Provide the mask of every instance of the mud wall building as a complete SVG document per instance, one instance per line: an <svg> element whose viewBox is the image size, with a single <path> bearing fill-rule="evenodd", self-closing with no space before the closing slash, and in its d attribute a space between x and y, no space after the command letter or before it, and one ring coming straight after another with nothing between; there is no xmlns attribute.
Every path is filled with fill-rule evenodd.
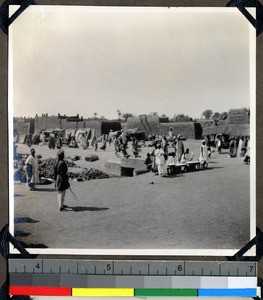
<svg viewBox="0 0 263 300"><path fill-rule="evenodd" d="M54 115L50 116L47 114L43 114L40 116L36 115L34 122L35 122L35 133L39 131L51 129L78 129L87 128L95 130L95 135L97 138L104 134L108 134L110 130L116 131L121 129L120 121L111 121L96 119L84 119L78 115L74 116L59 115L55 116Z"/></svg>
<svg viewBox="0 0 263 300"><path fill-rule="evenodd" d="M128 118L126 126L127 130L128 129L138 128L140 130L145 131L146 135L154 134L155 135L167 135L170 128L172 128L175 135L180 134L187 138L192 139L200 139L202 136L202 128L200 123L192 122L168 122L162 123L160 118L156 116L143 116L139 117L132 117Z"/></svg>

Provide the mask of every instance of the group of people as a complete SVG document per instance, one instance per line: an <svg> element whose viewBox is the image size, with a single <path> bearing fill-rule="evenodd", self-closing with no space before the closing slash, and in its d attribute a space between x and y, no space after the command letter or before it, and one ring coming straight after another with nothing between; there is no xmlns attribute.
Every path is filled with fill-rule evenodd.
<svg viewBox="0 0 263 300"><path fill-rule="evenodd" d="M243 157L250 152L250 139L249 141L248 137L242 137L244 136L237 138L232 137L230 140L229 145L229 152L228 152L230 157L238 157L236 156Z"/></svg>
<svg viewBox="0 0 263 300"><path fill-rule="evenodd" d="M145 164L148 170L154 172L158 175L162 177L168 174L175 174L176 166L185 164L193 160L193 152L190 152L189 148L185 148L181 134L178 134L175 139L171 134L172 131L170 130L167 137L166 136L162 136L161 140L157 140L154 144L154 148L152 152L147 154ZM207 145L205 140L202 141L200 148L200 152L199 161L202 168L207 168L211 155L211 149ZM169 151L169 144L172 148L172 151Z"/></svg>
<svg viewBox="0 0 263 300"><path fill-rule="evenodd" d="M65 155L63 150L59 150L57 154L57 158L56 163L54 168L55 186L57 192L59 211L63 211L68 207L64 204L66 191L70 186L68 175L68 168L66 163L64 159ZM36 157L35 149L32 148L28 157L25 162L25 167L27 179L27 186L31 192L36 190L35 184L39 183L38 160Z"/></svg>
<svg viewBox="0 0 263 300"><path fill-rule="evenodd" d="M250 148L250 141L249 137L245 136L241 136L237 137L230 137L229 143L228 150L229 157L235 157L240 156L238 157L243 157L249 152ZM223 143L225 143L224 138L222 135L216 135L216 137L214 142L218 153L220 154L222 153Z"/></svg>

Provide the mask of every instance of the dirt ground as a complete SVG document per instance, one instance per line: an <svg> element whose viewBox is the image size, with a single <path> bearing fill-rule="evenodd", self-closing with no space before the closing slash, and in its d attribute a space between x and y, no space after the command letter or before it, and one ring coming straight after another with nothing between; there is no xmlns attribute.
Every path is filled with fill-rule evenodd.
<svg viewBox="0 0 263 300"><path fill-rule="evenodd" d="M66 203L69 207L67 211L59 211L56 192L53 185L38 185L36 191L29 191L25 184L16 182L14 199L15 209L15 237L30 247L105 249L132 249L136 248L173 249L240 249L250 238L249 166L243 164L240 157L230 159L226 153L220 155L214 152L212 156L212 160L207 170L180 174L173 177L161 178L152 173L143 174L133 177L119 177L78 182L73 180L70 183L72 189L77 196L76 200L68 189L66 196ZM114 155L113 145L104 151L100 150L96 153L100 159L95 162L87 162L83 159L85 155L94 153L93 149L85 150L64 148L66 156L81 155L81 160L76 162L80 167L95 168L107 172L104 168L105 160L120 160ZM48 149L46 145L34 146L37 155L41 154L44 158L55 157L57 151ZM193 152L196 159L199 155L200 141L190 140L183 143ZM29 153L29 148L24 145L18 145L18 153ZM144 147L141 153L142 158L153 149L149 147Z"/></svg>

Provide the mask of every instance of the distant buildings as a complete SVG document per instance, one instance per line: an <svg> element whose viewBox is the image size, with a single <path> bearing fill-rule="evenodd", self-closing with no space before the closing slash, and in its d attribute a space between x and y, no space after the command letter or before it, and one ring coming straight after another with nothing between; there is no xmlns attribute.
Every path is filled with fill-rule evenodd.
<svg viewBox="0 0 263 300"><path fill-rule="evenodd" d="M175 135L180 133L180 134L189 139L200 139L205 135L211 135L222 134L236 136L250 136L250 130L249 124L250 120L250 113L248 109L230 109L226 120L203 119L193 122L174 122L154 116L142 115L138 117L129 117L126 123L123 123L119 120L103 120L95 118L84 119L83 117L78 114L75 116L57 115L57 116L45 114L40 116L36 115L35 118L14 118L14 133L23 136L29 133L33 134L43 130L58 129L76 129L87 128L95 130L95 136L98 137L104 134L108 134L110 130L116 131L122 129L137 129L144 132L146 136L153 134L166 135L171 127Z"/></svg>

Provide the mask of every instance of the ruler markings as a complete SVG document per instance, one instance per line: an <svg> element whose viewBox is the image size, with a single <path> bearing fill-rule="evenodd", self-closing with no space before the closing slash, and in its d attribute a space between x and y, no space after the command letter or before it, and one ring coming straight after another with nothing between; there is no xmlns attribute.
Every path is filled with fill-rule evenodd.
<svg viewBox="0 0 263 300"><path fill-rule="evenodd" d="M113 261L105 267L105 261L97 261L85 260L76 262L68 260L62 260L42 259L34 260L10 259L9 268L9 272L15 274L51 274L58 273L95 275L111 275L117 274L124 275L157 275L167 275L192 275L196 276L200 275L207 276L225 276L238 277L242 276L251 277L256 276L256 263L236 262L230 263L225 261L212 263L204 262L191 262L186 261L175 264L171 261L160 261L155 262L149 261L117 261L116 266Z"/></svg>

